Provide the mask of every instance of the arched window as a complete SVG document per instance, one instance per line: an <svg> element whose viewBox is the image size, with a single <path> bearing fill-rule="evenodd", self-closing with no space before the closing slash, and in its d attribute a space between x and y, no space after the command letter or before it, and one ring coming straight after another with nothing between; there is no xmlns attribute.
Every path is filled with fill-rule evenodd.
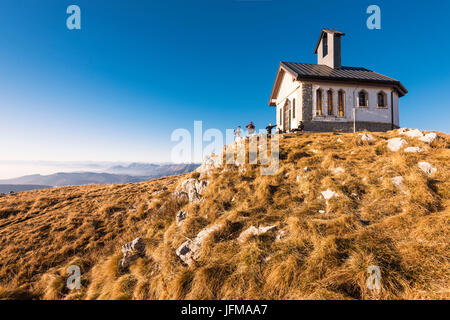
<svg viewBox="0 0 450 320"><path fill-rule="evenodd" d="M330 116L334 114L333 105L333 93L332 89L329 89L327 92L327 114Z"/></svg>
<svg viewBox="0 0 450 320"><path fill-rule="evenodd" d="M380 91L377 95L377 106L380 108L385 108L387 107L386 94L382 91Z"/></svg>
<svg viewBox="0 0 450 320"><path fill-rule="evenodd" d="M321 116L323 115L322 106L322 91L321 89L317 89L316 94L316 114L317 116Z"/></svg>
<svg viewBox="0 0 450 320"><path fill-rule="evenodd" d="M339 90L338 93L338 116L340 117L344 117L345 115L345 93L343 90Z"/></svg>
<svg viewBox="0 0 450 320"><path fill-rule="evenodd" d="M358 93L358 103L359 107L368 107L368 95L366 91L362 90Z"/></svg>
<svg viewBox="0 0 450 320"><path fill-rule="evenodd" d="M296 111L296 101L297 100L293 99L292 106L292 118L295 119Z"/></svg>

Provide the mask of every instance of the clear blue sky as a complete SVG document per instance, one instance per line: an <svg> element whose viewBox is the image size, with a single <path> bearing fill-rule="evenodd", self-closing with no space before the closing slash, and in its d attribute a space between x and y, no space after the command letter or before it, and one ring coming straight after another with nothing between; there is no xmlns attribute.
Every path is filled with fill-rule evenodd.
<svg viewBox="0 0 450 320"><path fill-rule="evenodd" d="M450 45L448 29L449 1L431 0L424 2L392 1L310 1L156 0L147 1L129 0L27 0L1 2L0 12L0 160L51 160L170 161L170 135L175 128L193 129L193 120L202 120L204 129L213 128L223 130L254 121L258 128L275 121L274 109L267 105L279 61L315 63L314 47L322 27L334 28L344 32L342 61L344 65L365 67L400 80L410 92L400 100L400 125L449 132ZM66 7L72 3L81 7L82 29L77 32L66 29ZM380 5L382 15L382 30L366 29L366 8L371 4Z"/></svg>

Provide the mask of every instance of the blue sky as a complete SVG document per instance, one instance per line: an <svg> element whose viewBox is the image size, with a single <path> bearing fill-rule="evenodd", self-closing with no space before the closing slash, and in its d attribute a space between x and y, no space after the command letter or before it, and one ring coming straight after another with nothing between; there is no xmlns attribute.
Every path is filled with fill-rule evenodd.
<svg viewBox="0 0 450 320"><path fill-rule="evenodd" d="M400 100L400 120L402 126L450 132L449 111L450 64L448 60L450 45L447 23L450 6L448 1L429 0L416 5L406 1L299 1L165 0L139 1L111 0L31 1L16 0L2 3L0 9L0 160L111 161L135 161L150 162L169 161L171 147L170 134L177 128L193 129L193 120L203 120L203 129L216 128L223 130L253 121L260 128L275 120L274 110L267 105L279 61L315 63L314 47L322 27L334 28L344 32L342 65L365 67L400 80L410 92ZM366 8L373 3L381 7L382 30L369 30L366 26ZM66 9L71 3L81 7L82 30L66 29Z"/></svg>

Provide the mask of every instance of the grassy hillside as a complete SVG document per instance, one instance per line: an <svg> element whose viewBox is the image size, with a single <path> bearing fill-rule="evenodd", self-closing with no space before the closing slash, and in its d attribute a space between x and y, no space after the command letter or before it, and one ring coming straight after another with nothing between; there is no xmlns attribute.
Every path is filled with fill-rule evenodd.
<svg viewBox="0 0 450 320"><path fill-rule="evenodd" d="M280 170L273 176L261 176L258 165L246 165L239 168L230 165L212 170L209 175L194 173L139 183L120 185L68 187L32 191L0 196L0 298L71 299L415 299L450 299L450 208L450 161L449 136L441 133L431 145L394 131L387 133L373 133L374 142L363 142L358 134L308 133L301 135L286 135L280 141ZM216 227L205 238L193 263L189 266L183 264L175 251L188 239L194 239L200 231L212 226ZM200 201L190 202L186 199L173 197L175 190L184 180L191 178L209 181ZM145 255L132 262L128 270L118 266L122 256L121 245L141 236L145 244ZM82 269L82 290L68 290L65 285L67 277L66 268L74 263ZM422 147L422 153L391 152L387 148L387 138L402 137L411 146ZM381 269L381 291L369 290L366 285L367 268L373 264ZM251 227L276 226L261 235L242 237L242 232ZM430 174L423 172L417 164L422 161L428 161L437 171ZM187 211L187 219L177 225L176 216L180 209ZM321 193L328 190L338 195L326 201ZM391 179L399 176L405 180L396 186Z"/></svg>

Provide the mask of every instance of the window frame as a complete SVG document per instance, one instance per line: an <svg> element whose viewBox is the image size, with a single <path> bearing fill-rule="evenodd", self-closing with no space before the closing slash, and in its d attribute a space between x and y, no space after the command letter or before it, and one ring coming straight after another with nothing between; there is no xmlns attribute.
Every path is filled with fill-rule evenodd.
<svg viewBox="0 0 450 320"><path fill-rule="evenodd" d="M369 108L369 99L368 92L365 90L363 89L358 92L358 107L361 108ZM364 94L364 97L365 105L361 105L361 94Z"/></svg>
<svg viewBox="0 0 450 320"><path fill-rule="evenodd" d="M345 107L346 105L345 100L346 94L344 90L343 89L339 89L341 90L338 90L338 96L337 107L337 111L338 117L342 117L341 118L345 117Z"/></svg>
<svg viewBox="0 0 450 320"><path fill-rule="evenodd" d="M319 89L316 89L316 101L315 106L316 110L315 115L319 117L322 117L323 115L323 91L321 88L317 88Z"/></svg>
<svg viewBox="0 0 450 320"><path fill-rule="evenodd" d="M334 92L331 88L327 90L327 116L334 116Z"/></svg>
<svg viewBox="0 0 450 320"><path fill-rule="evenodd" d="M377 108L382 109L388 109L387 94L382 90L377 93ZM380 95L383 99L384 104L382 105L379 104L379 99Z"/></svg>

